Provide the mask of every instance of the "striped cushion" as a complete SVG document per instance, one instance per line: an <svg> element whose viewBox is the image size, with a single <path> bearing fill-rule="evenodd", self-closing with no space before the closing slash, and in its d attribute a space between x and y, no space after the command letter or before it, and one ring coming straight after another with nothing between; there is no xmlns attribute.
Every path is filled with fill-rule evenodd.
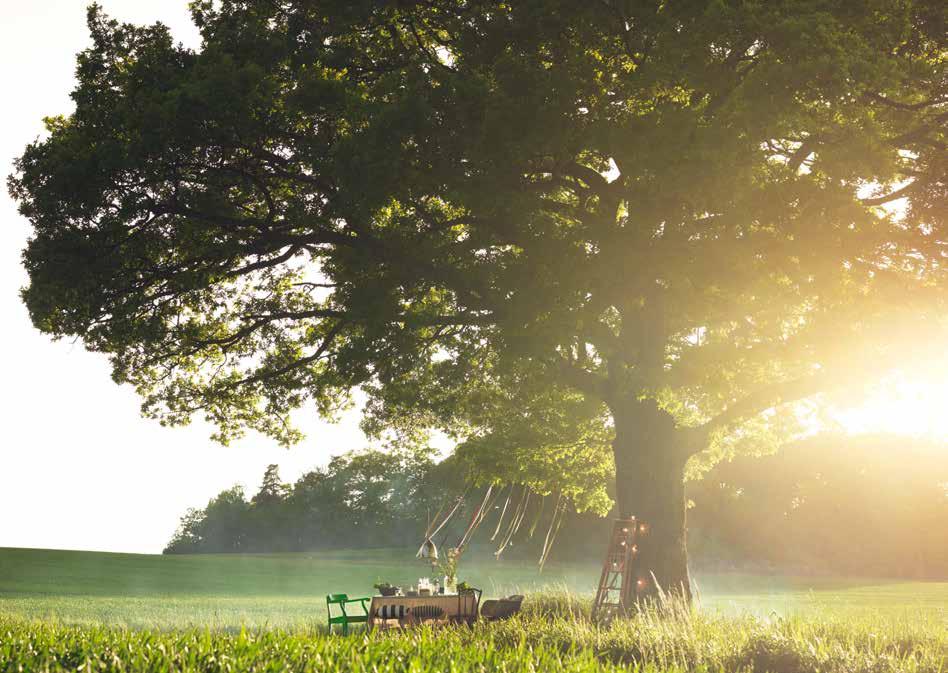
<svg viewBox="0 0 948 673"><path fill-rule="evenodd" d="M440 607L431 605L421 605L412 608L411 612L412 616L420 620L431 619L435 619L440 617L444 614L444 610Z"/></svg>
<svg viewBox="0 0 948 673"><path fill-rule="evenodd" d="M376 612L376 616L383 619L401 619L405 617L406 611L405 605L397 604L393 605L383 605L378 608Z"/></svg>

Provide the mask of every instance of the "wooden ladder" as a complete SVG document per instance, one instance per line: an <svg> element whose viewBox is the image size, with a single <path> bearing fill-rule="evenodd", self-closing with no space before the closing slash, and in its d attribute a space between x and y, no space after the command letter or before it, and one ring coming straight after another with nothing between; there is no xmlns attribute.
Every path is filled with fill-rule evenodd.
<svg viewBox="0 0 948 673"><path fill-rule="evenodd" d="M592 620L607 622L620 615L625 615L630 606L626 605L626 599L633 582L638 582L637 571L637 545L639 525L635 517L615 520L612 533L592 611Z"/></svg>

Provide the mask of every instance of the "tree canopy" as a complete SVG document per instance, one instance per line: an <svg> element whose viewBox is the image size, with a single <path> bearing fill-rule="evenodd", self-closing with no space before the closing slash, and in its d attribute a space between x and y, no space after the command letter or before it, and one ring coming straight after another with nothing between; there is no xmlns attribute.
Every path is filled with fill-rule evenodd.
<svg viewBox="0 0 948 673"><path fill-rule="evenodd" d="M176 45L166 27L117 24L94 5L88 13L93 45L79 55L73 114L47 119L49 135L26 148L9 183L34 231L23 258L31 280L23 295L36 327L110 355L116 382L135 385L147 415L178 425L200 412L217 425L222 442L250 427L287 443L298 439L289 414L305 404L331 417L361 388L368 397L366 427L411 435L436 426L463 440L459 451L498 477L562 489L581 506L605 511L614 437L628 427L652 427L636 409L658 409L673 419L680 454L687 456L742 440L750 424L773 425L775 406L886 371L943 341L948 233L944 216L946 165L945 4L931 0L673 1L427 0L423 2L198 0L191 8L203 38L199 51Z"/></svg>

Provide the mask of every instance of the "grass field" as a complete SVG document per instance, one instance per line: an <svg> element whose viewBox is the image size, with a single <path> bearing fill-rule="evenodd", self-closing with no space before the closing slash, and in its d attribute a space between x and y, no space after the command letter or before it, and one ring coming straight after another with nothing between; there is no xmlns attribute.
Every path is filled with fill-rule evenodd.
<svg viewBox="0 0 948 673"><path fill-rule="evenodd" d="M139 627L171 627L204 626L235 628L242 626L303 627L325 623L325 594L341 592L356 596L370 595L377 579L409 585L430 571L430 567L414 559L411 550L344 551L306 554L165 556L44 550L0 549L0 613L70 623L101 623ZM533 565L518 563L472 563L460 576L492 595L520 590L528 591L546 587L592 587L595 567L561 567L540 577Z"/></svg>
<svg viewBox="0 0 948 673"><path fill-rule="evenodd" d="M217 628L261 627L311 627L324 623L326 593L343 592L358 596L372 594L371 585L377 580L411 584L428 569L407 550L349 551L276 555L230 555L170 556L17 549L0 549L0 614L71 623L170 628L211 626ZM890 616L923 614L948 621L948 583L824 578L763 577L736 575L698 575L697 581L702 609L734 615L746 612L762 616L836 612L883 612ZM460 576L492 595L566 590L582 596L591 594L600 571L595 563L580 565L549 565L542 576L533 564L480 558L461 564Z"/></svg>
<svg viewBox="0 0 948 673"><path fill-rule="evenodd" d="M601 670L676 671L773 671L783 673L946 673L948 662L948 583L710 575L697 577L702 591L700 610L661 616L648 614L601 629L588 622L589 597L598 571L596 565L552 566L540 577L530 564L482 561L462 564L461 576L495 594L517 589L529 593L524 616L513 621L467 629L418 630L403 634L357 634L353 637L327 636L324 629L325 593L335 590L365 596L376 579L410 584L426 569L410 555L392 550L309 554L175 557L34 550L0 549L0 673L38 671L196 671L240 673L247 671L383 671L421 673L440 671L572 671L583 673Z"/></svg>
<svg viewBox="0 0 948 673"><path fill-rule="evenodd" d="M864 620L848 623L794 619L771 622L720 617L656 618L647 616L601 629L574 620L549 618L536 614L497 624L431 630L426 627L403 633L374 633L344 637L306 630L265 630L234 633L203 630L128 630L97 626L75 627L12 620L0 617L0 671L59 673L166 671L224 673L284 671L402 673L456 673L500 671L506 673L638 671L643 673L769 671L776 673L943 673L948 644L945 634L925 625L888 624Z"/></svg>

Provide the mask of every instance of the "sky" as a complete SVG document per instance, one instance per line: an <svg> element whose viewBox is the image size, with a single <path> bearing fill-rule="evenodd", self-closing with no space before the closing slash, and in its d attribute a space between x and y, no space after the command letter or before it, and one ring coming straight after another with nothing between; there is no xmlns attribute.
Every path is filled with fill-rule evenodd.
<svg viewBox="0 0 948 673"><path fill-rule="evenodd" d="M0 196L0 348L3 384L0 388L0 547L31 547L160 553L187 507L202 506L214 495L238 482L254 493L267 464L278 463L285 481L292 481L305 471L326 463L330 456L367 445L358 427L358 411L350 412L335 426L304 415L298 419L308 438L292 449L283 449L267 438L251 435L227 448L210 442L211 427L198 421L185 428L164 428L139 416L139 401L131 389L113 384L105 357L86 352L79 343L53 341L33 328L17 293L27 280L19 259L30 229L5 191ZM0 113L0 168L5 177L12 171L12 159L41 134L43 116L70 113L75 54L89 44L85 24L85 0L0 0L0 73L7 96ZM920 386L908 383L871 396L867 403L837 411L835 417L846 429L856 432L890 431L948 437L948 384ZM198 35L188 17L186 0L99 0L107 12L120 20L146 24L162 20L185 45L198 46Z"/></svg>
<svg viewBox="0 0 948 673"><path fill-rule="evenodd" d="M4 187L0 200L0 349L3 383L0 387L0 547L34 547L158 553L171 536L187 507L202 506L214 495L238 482L254 492L268 463L279 463L284 480L291 481L334 455L367 444L358 427L358 412L350 413L336 425L300 418L308 439L291 449L283 449L270 440L254 434L226 449L210 441L211 427L198 421L185 428L165 428L139 415L139 400L130 388L114 385L104 355L87 353L79 343L55 342L33 328L17 292L27 281L19 256L29 234L29 223L19 216ZM7 96L0 114L0 168L4 177L12 171L12 159L42 133L42 116L71 112L75 54L89 44L85 24L85 0L0 0L0 72ZM142 24L159 20L171 27L176 39L189 46L198 46L198 35L188 17L186 0L104 0L101 4L115 18Z"/></svg>

